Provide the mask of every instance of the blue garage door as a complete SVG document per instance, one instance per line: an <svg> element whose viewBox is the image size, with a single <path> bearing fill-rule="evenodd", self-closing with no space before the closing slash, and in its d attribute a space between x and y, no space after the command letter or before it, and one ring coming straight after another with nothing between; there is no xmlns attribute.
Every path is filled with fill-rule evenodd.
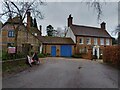
<svg viewBox="0 0 120 90"><path fill-rule="evenodd" d="M60 52L61 50L61 56L69 57L72 56L72 46L70 45L62 45L61 48Z"/></svg>
<svg viewBox="0 0 120 90"><path fill-rule="evenodd" d="M56 46L52 46L51 49L51 56L56 56Z"/></svg>

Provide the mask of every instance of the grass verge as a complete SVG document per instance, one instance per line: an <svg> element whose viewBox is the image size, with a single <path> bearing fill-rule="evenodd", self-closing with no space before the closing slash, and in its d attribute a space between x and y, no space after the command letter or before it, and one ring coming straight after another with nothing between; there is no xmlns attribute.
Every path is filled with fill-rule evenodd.
<svg viewBox="0 0 120 90"><path fill-rule="evenodd" d="M2 62L2 75L3 77L10 74L14 74L22 71L30 67L25 63L25 62L24 58L23 60L18 60L8 61Z"/></svg>

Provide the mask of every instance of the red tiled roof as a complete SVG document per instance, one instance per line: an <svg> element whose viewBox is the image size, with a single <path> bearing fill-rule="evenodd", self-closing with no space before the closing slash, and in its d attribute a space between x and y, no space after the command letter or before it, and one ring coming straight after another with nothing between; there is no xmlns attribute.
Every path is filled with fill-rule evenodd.
<svg viewBox="0 0 120 90"><path fill-rule="evenodd" d="M73 40L70 38L58 37L44 36L38 36L37 38L44 44L74 44Z"/></svg>
<svg viewBox="0 0 120 90"><path fill-rule="evenodd" d="M77 36L81 35L82 36L88 36L101 37L111 38L110 34L105 30L100 29L102 28L91 27L87 26L75 25L71 25L70 27L75 35Z"/></svg>

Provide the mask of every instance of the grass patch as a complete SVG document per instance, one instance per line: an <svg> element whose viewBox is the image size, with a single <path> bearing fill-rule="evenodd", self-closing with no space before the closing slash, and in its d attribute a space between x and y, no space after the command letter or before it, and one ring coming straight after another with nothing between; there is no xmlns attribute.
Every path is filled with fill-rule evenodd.
<svg viewBox="0 0 120 90"><path fill-rule="evenodd" d="M13 61L8 61L2 62L2 70L3 76L6 74L16 73L24 70L29 67L25 62L25 60L15 60Z"/></svg>

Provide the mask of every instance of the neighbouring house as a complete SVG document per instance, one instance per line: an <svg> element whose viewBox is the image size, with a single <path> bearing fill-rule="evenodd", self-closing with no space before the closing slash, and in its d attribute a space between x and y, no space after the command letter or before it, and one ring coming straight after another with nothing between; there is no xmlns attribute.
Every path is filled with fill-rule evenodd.
<svg viewBox="0 0 120 90"><path fill-rule="evenodd" d="M31 20L30 22L31 18L30 13L29 11L27 14L27 23L26 27L22 22L20 24L20 20L18 16L17 16L13 18L9 18L3 25L1 30L2 38L2 50L6 51L7 53L8 51L8 47L14 47L15 37L15 33L14 29L16 29L13 27L17 27L19 24L19 27L17 39L17 52L21 52L27 54L32 50L35 51L39 51L41 43L37 38L37 36L41 36L41 34L40 30L39 30L35 28L30 26L31 22L30 24Z"/></svg>
<svg viewBox="0 0 120 90"><path fill-rule="evenodd" d="M67 37L71 38L74 41L75 45L75 53L78 54L82 54L82 57L85 58L91 59L93 54L94 56L95 54L95 50L97 54L97 58L99 59L101 57L103 48L109 46L113 45L112 44L112 38L108 32L106 30L106 24L107 23L103 22L99 25L101 26L100 28L96 27L92 27L88 26L77 25L73 24L73 17L70 16L72 15L69 15L68 20L68 30L66 36Z"/></svg>
<svg viewBox="0 0 120 90"><path fill-rule="evenodd" d="M74 53L75 49L74 51L75 44L71 38L58 37L46 36L40 36L37 38L41 41L39 42L42 42L42 49L41 47L42 51L41 49L42 53L47 54L54 57L57 56L67 57L71 57Z"/></svg>

